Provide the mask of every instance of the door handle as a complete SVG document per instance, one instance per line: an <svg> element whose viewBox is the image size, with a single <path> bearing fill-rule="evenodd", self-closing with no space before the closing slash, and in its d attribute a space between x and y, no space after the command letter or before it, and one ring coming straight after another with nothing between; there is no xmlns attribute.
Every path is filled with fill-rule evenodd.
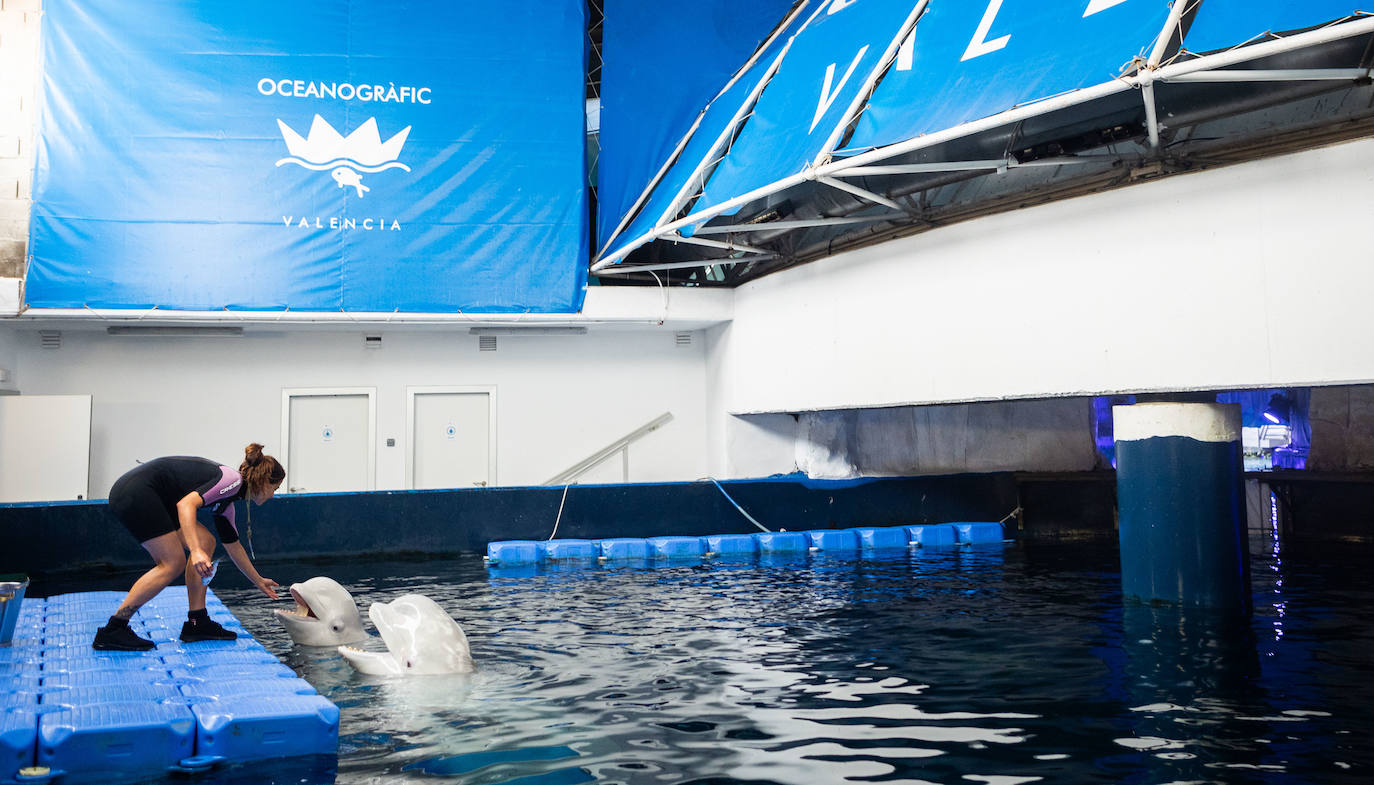
<svg viewBox="0 0 1374 785"><path fill-rule="evenodd" d="M487 483L486 481L477 481L473 483L473 484L480 487L484 487L488 484Z"/></svg>
<svg viewBox="0 0 1374 785"><path fill-rule="evenodd" d="M303 487L290 486L287 490L292 493L299 492L304 492L306 489Z"/></svg>

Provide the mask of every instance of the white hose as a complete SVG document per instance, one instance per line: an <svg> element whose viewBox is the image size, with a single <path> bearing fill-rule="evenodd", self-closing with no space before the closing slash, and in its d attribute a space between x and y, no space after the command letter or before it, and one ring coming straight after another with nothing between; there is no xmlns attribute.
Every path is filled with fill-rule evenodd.
<svg viewBox="0 0 1374 785"><path fill-rule="evenodd" d="M560 504L553 531L548 539L552 540L556 534L559 523L561 520L561 516L571 482L565 486Z"/></svg>
<svg viewBox="0 0 1374 785"><path fill-rule="evenodd" d="M772 531L765 527L751 516L730 496L716 479L712 477L707 477L712 481L725 497L744 517L761 530L770 533Z"/></svg>

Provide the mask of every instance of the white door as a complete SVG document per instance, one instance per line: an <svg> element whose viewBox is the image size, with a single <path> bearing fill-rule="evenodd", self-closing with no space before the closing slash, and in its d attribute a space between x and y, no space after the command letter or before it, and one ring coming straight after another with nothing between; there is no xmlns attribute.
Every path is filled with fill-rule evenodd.
<svg viewBox="0 0 1374 785"><path fill-rule="evenodd" d="M92 396L88 395L0 395L0 502L78 500L86 498L88 489Z"/></svg>
<svg viewBox="0 0 1374 785"><path fill-rule="evenodd" d="M463 388L410 388L411 449L410 462L411 488L418 489L479 487L494 484L494 428L491 390Z"/></svg>
<svg viewBox="0 0 1374 785"><path fill-rule="evenodd" d="M285 490L291 493L304 493L372 490L373 484L375 413L372 391L343 390L333 391L284 391L285 404L287 481Z"/></svg>

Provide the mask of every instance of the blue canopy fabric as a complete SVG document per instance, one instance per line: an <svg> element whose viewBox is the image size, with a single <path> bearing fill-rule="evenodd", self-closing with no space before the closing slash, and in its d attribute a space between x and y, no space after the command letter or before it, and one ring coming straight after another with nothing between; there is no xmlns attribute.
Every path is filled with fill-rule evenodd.
<svg viewBox="0 0 1374 785"><path fill-rule="evenodd" d="M602 54L600 151L597 163L597 247L602 246L676 147L704 105L711 101L793 6L793 0L755 0L749 4L723 0L699 0L691 5L691 13L684 13L682 4L673 0L605 0Z"/></svg>
<svg viewBox="0 0 1374 785"><path fill-rule="evenodd" d="M1135 55L1147 54L1168 18L1168 0L992 0L988 2L933 1L916 26L910 58L897 57L872 95L846 148L847 153L877 148L943 130L1063 93L1108 82L1126 70Z"/></svg>
<svg viewBox="0 0 1374 785"><path fill-rule="evenodd" d="M302 0L295 2L192 0L49 0L44 4L41 96L26 295L30 307L454 312L577 312L585 292L587 225L584 129L585 8L580 0L547 0L538 4L456 4L441 0Z"/></svg>
<svg viewBox="0 0 1374 785"><path fill-rule="evenodd" d="M693 210L704 209L803 171L824 150L825 144L908 21L917 4L912 0L864 0L844 3L826 2L796 35L778 71L769 82L727 156L715 170Z"/></svg>
<svg viewBox="0 0 1374 785"><path fill-rule="evenodd" d="M1374 4L1354 2L1350 0L1204 0L1184 41L1184 47L1193 52L1203 53L1236 46L1245 43L1269 32L1278 33L1305 29L1356 15L1361 9L1374 11Z"/></svg>
<svg viewBox="0 0 1374 785"><path fill-rule="evenodd" d="M734 126L736 118L744 109L751 95L785 50L791 34L804 22L805 14L799 14L793 19L790 27L774 36L759 53L753 64L723 93L717 97L702 111L699 124L686 145L634 218L613 242L602 257L617 254L651 230L672 206L676 196L691 180L702 164L709 162L724 132Z"/></svg>

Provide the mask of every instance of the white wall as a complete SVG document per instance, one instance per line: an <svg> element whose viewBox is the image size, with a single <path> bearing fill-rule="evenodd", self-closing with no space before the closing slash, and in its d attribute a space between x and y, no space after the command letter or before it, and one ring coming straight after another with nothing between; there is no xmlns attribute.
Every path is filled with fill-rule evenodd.
<svg viewBox="0 0 1374 785"><path fill-rule="evenodd" d="M1374 140L1363 141L1184 176L982 219L844 254L760 279L736 290L735 317L728 333L729 370L720 395L726 411L739 414L1141 391L1327 384L1374 381L1374 331L1368 327L1374 265L1369 263L1368 201L1374 181Z"/></svg>
<svg viewBox="0 0 1374 785"><path fill-rule="evenodd" d="M377 489L404 487L406 385L493 385L497 386L497 480L500 485L537 484L667 410L675 419L631 447L631 481L677 480L707 475L704 345L697 339L687 348L675 346L673 329L595 330L581 336L499 337L497 352L478 352L477 338L457 330L368 330L384 337L381 350L364 349L361 331L247 328L242 338L136 338L107 336L102 329L63 329L61 349L41 349L36 330L0 327L0 337L10 332L24 377L24 394L92 394L93 402L90 493L102 499L115 479L138 460L169 454L197 454L236 465L248 441L261 441L279 452L282 388L375 386L377 390ZM618 458L611 467L582 481L621 480ZM397 440L395 448L383 446L388 436Z"/></svg>
<svg viewBox="0 0 1374 785"><path fill-rule="evenodd" d="M709 420L707 445L712 475L718 478L749 478L792 473L798 470L796 458L798 422L791 414L731 415L727 411L735 377L730 324L726 323L704 330L707 381L706 404Z"/></svg>
<svg viewBox="0 0 1374 785"><path fill-rule="evenodd" d="M0 394L18 389L18 379L17 352L15 346L16 337L12 331L0 327L0 378Z"/></svg>

